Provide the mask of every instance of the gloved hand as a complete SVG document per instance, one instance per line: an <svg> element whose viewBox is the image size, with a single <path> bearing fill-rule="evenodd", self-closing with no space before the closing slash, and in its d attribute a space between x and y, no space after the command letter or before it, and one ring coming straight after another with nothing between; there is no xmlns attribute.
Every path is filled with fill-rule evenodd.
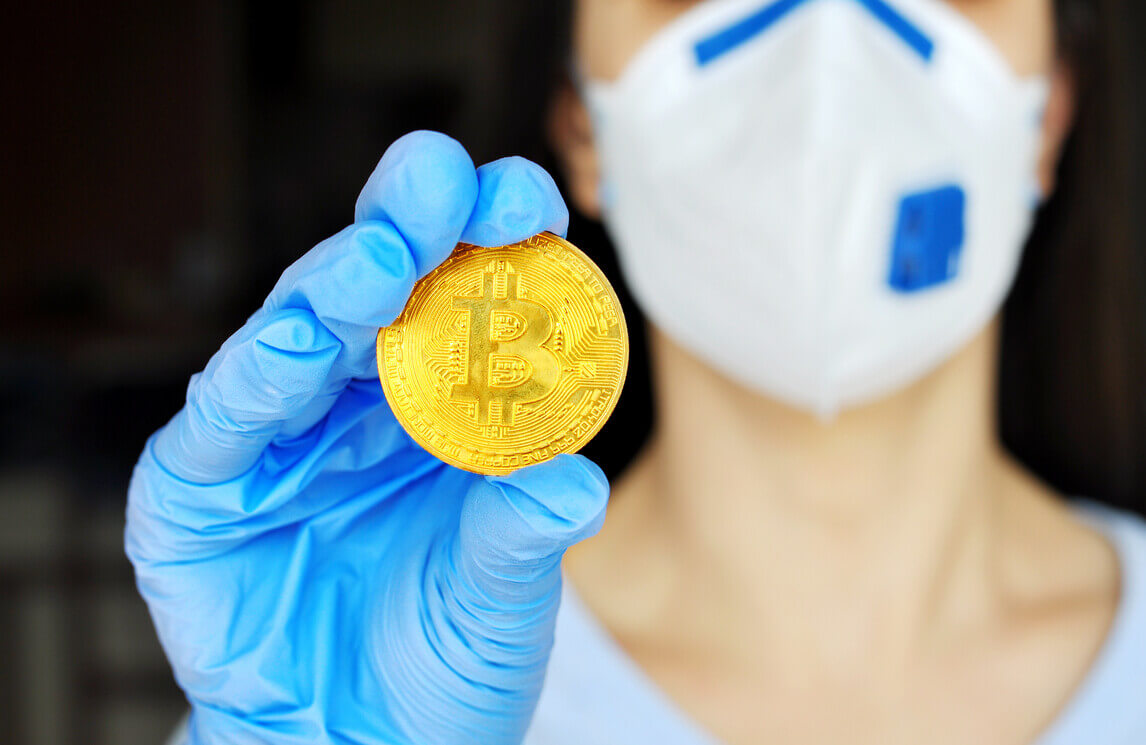
<svg viewBox="0 0 1146 745"><path fill-rule="evenodd" d="M353 225L315 247L285 271L265 303L190 382L186 406L149 441L130 482L126 549L176 677L192 704L191 743L407 743L438 745L519 743L535 707L551 647L563 550L600 528L608 489L601 470L582 457L566 455L498 478L458 471L427 454L394 421L375 371L375 335L401 311L415 281L445 259L459 240L491 246L518 241L543 230L565 234L568 213L552 180L539 166L515 157L477 168L459 144L443 135L420 131L401 138L387 151L359 197Z"/></svg>

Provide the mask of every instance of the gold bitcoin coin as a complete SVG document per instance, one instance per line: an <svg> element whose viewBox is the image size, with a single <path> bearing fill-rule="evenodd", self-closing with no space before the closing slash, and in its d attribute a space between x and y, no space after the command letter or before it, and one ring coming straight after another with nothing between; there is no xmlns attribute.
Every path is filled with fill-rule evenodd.
<svg viewBox="0 0 1146 745"><path fill-rule="evenodd" d="M615 407L628 367L628 335L618 298L599 269L575 246L548 232L519 243L490 249L460 243L447 260L417 283L399 319L377 334L378 371L388 401L399 422L416 441L441 460L466 470L486 474L503 474L580 448L597 433Z"/></svg>

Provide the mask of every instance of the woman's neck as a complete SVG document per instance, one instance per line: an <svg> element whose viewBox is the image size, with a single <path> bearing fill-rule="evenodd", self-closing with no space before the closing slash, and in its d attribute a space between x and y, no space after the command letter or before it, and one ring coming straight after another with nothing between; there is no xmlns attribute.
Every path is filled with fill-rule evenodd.
<svg viewBox="0 0 1146 745"><path fill-rule="evenodd" d="M843 656L879 655L886 664L938 617L959 624L966 616L988 612L994 533L1001 504L997 493L1022 480L999 449L994 430L995 327L991 327L926 379L878 403L846 411L830 424L734 385L654 331L651 339L659 420L655 434L639 460L617 484L602 536L571 552L568 566L576 582L579 568L630 575L619 626L644 624L655 614L675 613L679 624L695 624L694 633L726 634L738 618L792 650L794 665L805 665L816 649L838 663ZM673 608L683 597L690 597L690 609ZM840 633L840 628L868 630L858 636Z"/></svg>
<svg viewBox="0 0 1146 745"><path fill-rule="evenodd" d="M846 412L830 425L735 387L662 337L653 340L659 414L656 434L638 461L616 485L602 533L569 550L565 571L591 612L664 691L727 742L795 741L800 732L810 741L917 742L936 727L951 741L982 741L982 723L1002 742L1028 741L1058 711L1084 676L1113 618L1118 592L1117 559L1107 542L1074 519L1067 507L1002 454L995 438L993 407L997 329L992 326L927 378L881 402ZM987 717L969 729L968 710Z"/></svg>

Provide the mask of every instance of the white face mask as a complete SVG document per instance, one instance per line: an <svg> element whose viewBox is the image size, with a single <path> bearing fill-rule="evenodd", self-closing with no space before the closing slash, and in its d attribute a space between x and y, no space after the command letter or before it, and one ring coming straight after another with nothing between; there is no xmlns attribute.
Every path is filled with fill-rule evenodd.
<svg viewBox="0 0 1146 745"><path fill-rule="evenodd" d="M997 313L1011 284L1037 201L1035 174L1048 84L1045 78L1018 80L990 41L959 13L937 0L709 0L686 12L651 38L615 82L583 81L601 161L603 216L635 296L650 320L677 342L738 382L796 406L830 416L840 408L876 399L921 377L957 351Z"/></svg>

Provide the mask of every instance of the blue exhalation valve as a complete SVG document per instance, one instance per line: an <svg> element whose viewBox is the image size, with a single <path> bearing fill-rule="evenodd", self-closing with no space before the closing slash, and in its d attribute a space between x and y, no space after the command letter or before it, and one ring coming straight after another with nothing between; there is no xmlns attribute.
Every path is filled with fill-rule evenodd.
<svg viewBox="0 0 1146 745"><path fill-rule="evenodd" d="M947 185L934 189L910 194L901 199L893 241L888 283L895 290L906 293L914 292L947 282L958 274L960 254L965 238L965 218L966 198L964 190L959 185Z"/></svg>

